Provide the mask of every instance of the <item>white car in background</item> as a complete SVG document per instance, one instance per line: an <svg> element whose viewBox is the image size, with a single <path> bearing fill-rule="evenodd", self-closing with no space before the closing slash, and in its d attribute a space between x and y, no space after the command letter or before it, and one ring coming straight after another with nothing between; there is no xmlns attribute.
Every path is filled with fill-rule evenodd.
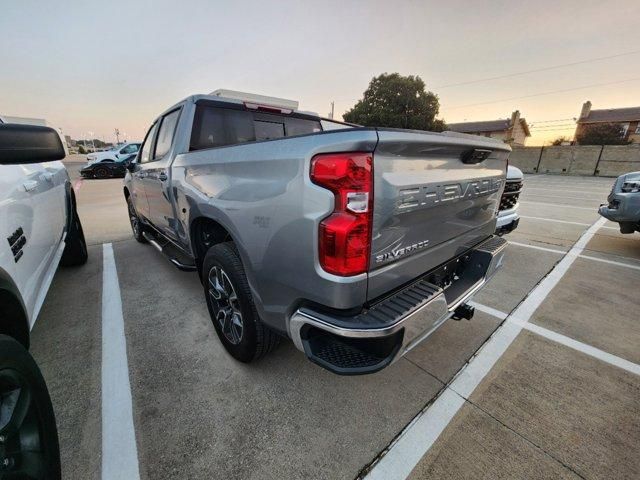
<svg viewBox="0 0 640 480"><path fill-rule="evenodd" d="M35 362L28 352L31 331L48 291L58 265L81 265L87 261L87 248L76 206L75 195L66 170L60 159L64 158L65 152L58 132L48 127L28 125L4 124L0 121L0 277L0 478L60 479L60 461L55 416L44 380Z"/></svg>
<svg viewBox="0 0 640 480"><path fill-rule="evenodd" d="M140 147L140 143L133 142L133 143L128 142L114 147L107 151L91 153L87 155L87 163L90 165L94 163L106 161L109 162L115 162L132 154L137 153Z"/></svg>
<svg viewBox="0 0 640 480"><path fill-rule="evenodd" d="M507 172L506 182L499 208L498 218L496 228L496 234L501 235L508 233L517 228L520 218L518 212L518 202L523 186L524 176L521 170L515 166L509 165Z"/></svg>

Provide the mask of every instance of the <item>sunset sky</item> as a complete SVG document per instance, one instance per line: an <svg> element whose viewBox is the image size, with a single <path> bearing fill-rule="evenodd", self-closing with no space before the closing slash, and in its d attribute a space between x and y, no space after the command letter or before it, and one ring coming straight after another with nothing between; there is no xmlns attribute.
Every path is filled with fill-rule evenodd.
<svg viewBox="0 0 640 480"><path fill-rule="evenodd" d="M572 118L578 116L583 102L591 99L594 109L640 106L640 1L441 2L421 1L274 1L88 2L62 1L54 3L24 1L3 3L0 24L2 43L0 54L0 114L43 118L76 139L91 131L111 142L115 126L130 139L141 139L150 122L164 109L187 95L225 88L300 100L300 108L326 115L335 100L337 119L360 98L372 77L384 72L419 75L441 100L441 118L453 122L506 118L517 108L533 127L527 145L541 145L560 135L573 136ZM475 80L630 53L622 56L481 82Z"/></svg>

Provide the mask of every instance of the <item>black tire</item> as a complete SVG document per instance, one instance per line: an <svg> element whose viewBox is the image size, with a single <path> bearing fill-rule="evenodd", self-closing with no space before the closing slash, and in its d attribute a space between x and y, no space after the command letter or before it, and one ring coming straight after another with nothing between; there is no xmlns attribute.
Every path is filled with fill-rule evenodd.
<svg viewBox="0 0 640 480"><path fill-rule="evenodd" d="M240 257L235 246L231 241L212 246L207 252L203 262L203 281L205 297L212 322L220 340L227 351L237 360L247 363L260 358L275 348L280 339L279 335L264 325L258 316ZM230 282L232 289L236 295L235 306L226 308L241 314L240 320L242 324L240 337L233 341L231 331L225 332L224 321L218 319L219 315L226 316L220 312L225 309L212 293L215 289L209 277L214 274L214 267L216 272L222 271Z"/></svg>
<svg viewBox="0 0 640 480"><path fill-rule="evenodd" d="M72 208L72 217L70 227L65 240L66 245L61 260L61 266L78 266L87 263L88 255L87 247L80 219L74 201Z"/></svg>
<svg viewBox="0 0 640 480"><path fill-rule="evenodd" d="M144 226L141 221L136 211L132 200L130 195L127 199L128 212L133 235L136 240L141 243L149 243L146 239L143 234L144 230Z"/></svg>
<svg viewBox="0 0 640 480"><path fill-rule="evenodd" d="M108 169L107 169L103 167L97 167L94 172L94 177L98 179L104 179L109 177L110 175Z"/></svg>
<svg viewBox="0 0 640 480"><path fill-rule="evenodd" d="M29 353L14 339L5 335L0 335L0 426L0 437L3 437L0 448L0 478L27 478L53 480L59 480L61 475L59 445L55 417L49 394L45 382L37 365ZM31 475L20 475L21 471ZM6 460L9 465L3 465Z"/></svg>

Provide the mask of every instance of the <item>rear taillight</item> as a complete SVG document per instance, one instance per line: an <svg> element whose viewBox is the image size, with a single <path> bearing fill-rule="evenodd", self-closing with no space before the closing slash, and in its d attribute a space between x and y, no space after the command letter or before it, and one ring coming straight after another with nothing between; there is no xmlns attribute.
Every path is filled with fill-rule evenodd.
<svg viewBox="0 0 640 480"><path fill-rule="evenodd" d="M335 196L334 211L319 224L319 258L322 268L330 273L342 276L351 276L364 273L368 270L371 242L371 231L373 202L372 153L335 153L317 155L312 159L310 176L314 183L332 191Z"/></svg>

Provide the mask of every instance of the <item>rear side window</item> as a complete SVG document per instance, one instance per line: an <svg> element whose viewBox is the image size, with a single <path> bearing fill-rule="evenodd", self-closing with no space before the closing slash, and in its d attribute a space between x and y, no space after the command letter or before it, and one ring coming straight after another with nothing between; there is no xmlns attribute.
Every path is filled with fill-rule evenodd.
<svg viewBox="0 0 640 480"><path fill-rule="evenodd" d="M191 137L190 150L198 150L261 140L268 140L291 136L308 134L322 131L319 120L305 119L275 114L209 106L205 105L197 105Z"/></svg>
<svg viewBox="0 0 640 480"><path fill-rule="evenodd" d="M171 146L180 111L179 109L164 116L161 123L156 144L154 159L162 158L168 152Z"/></svg>

